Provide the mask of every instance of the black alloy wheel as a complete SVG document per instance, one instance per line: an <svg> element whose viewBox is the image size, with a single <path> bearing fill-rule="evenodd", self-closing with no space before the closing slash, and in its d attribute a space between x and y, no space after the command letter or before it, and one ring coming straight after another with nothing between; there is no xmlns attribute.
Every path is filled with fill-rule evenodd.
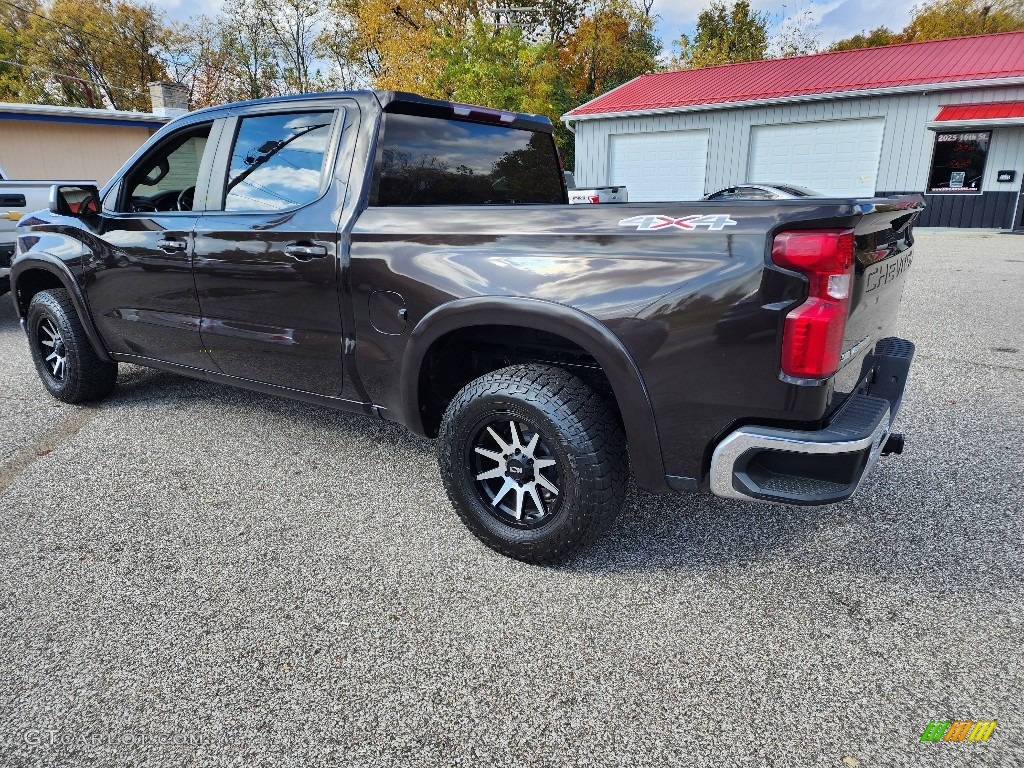
<svg viewBox="0 0 1024 768"><path fill-rule="evenodd" d="M43 315L39 321L37 331L35 335L39 354L42 358L46 374L51 377L56 384L63 382L67 373L67 348L63 338L53 318Z"/></svg>
<svg viewBox="0 0 1024 768"><path fill-rule="evenodd" d="M614 405L571 374L553 366L533 364L512 366L486 374L466 385L453 399L443 416L438 442L438 458L446 491L459 516L474 535L497 552L531 563L554 564L570 558L607 528L624 501L628 471L625 441Z"/></svg>
<svg viewBox="0 0 1024 768"><path fill-rule="evenodd" d="M31 355L41 381L52 396L65 402L76 403L99 399L109 394L115 386L117 374L117 363L100 359L94 350L68 293L62 289L47 289L36 294L29 304L26 321Z"/></svg>
<svg viewBox="0 0 1024 768"><path fill-rule="evenodd" d="M475 437L467 446L474 454L466 460L471 466L480 500L489 506L498 520L515 527L536 528L549 522L558 511L560 501L558 484L560 480L558 462L548 443L532 423L516 420L512 413L497 414L497 419L486 418L474 429Z"/></svg>

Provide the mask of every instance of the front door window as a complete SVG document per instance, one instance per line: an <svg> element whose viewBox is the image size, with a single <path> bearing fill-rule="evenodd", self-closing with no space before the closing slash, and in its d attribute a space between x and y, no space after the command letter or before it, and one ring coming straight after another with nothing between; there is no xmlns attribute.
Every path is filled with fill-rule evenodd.
<svg viewBox="0 0 1024 768"><path fill-rule="evenodd" d="M125 191L120 210L130 212L190 211L194 208L195 192L201 164L206 148L211 128L211 124L203 124L180 134L156 153L144 159L126 178Z"/></svg>

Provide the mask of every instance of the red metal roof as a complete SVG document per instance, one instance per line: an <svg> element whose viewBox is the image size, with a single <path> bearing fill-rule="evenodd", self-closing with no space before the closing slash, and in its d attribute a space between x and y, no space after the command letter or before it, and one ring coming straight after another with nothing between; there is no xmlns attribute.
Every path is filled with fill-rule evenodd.
<svg viewBox="0 0 1024 768"><path fill-rule="evenodd" d="M973 104L948 105L941 107L935 119L936 122L986 120L1012 118L1024 118L1024 101L1008 101Z"/></svg>
<svg viewBox="0 0 1024 768"><path fill-rule="evenodd" d="M626 112L658 111L680 107L762 101L792 97L906 87L952 82L1024 77L1024 32L1011 32L810 55L644 75L617 88L567 113L566 117Z"/></svg>

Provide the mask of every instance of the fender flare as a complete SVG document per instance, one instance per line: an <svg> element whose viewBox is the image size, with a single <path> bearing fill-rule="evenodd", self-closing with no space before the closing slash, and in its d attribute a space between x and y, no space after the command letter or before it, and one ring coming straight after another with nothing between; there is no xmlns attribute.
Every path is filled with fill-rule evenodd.
<svg viewBox="0 0 1024 768"><path fill-rule="evenodd" d="M426 436L419 401L419 380L424 359L435 342L452 331L480 325L511 325L552 333L575 343L595 358L611 384L624 424L634 476L641 487L655 491L667 491L663 459L652 404L638 367L621 340L606 326L592 316L571 307L533 298L478 297L454 300L438 306L422 318L412 331L402 359L400 397L403 422L416 434Z"/></svg>
<svg viewBox="0 0 1024 768"><path fill-rule="evenodd" d="M24 325L27 318L27 306L22 307L22 302L17 290L17 281L22 274L35 270L46 271L57 277L68 293L91 346L98 357L106 363L112 360L94 324L85 296L77 279L65 262L47 253L33 253L18 258L11 266L11 290L19 317Z"/></svg>

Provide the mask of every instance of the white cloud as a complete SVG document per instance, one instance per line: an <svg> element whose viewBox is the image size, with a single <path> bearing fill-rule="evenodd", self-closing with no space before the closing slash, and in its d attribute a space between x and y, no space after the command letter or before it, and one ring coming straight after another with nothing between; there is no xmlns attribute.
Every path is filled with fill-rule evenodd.
<svg viewBox="0 0 1024 768"><path fill-rule="evenodd" d="M165 12L168 18L174 20L184 20L195 16L204 15L211 16L215 15L222 5L224 0L149 0L154 7Z"/></svg>
<svg viewBox="0 0 1024 768"><path fill-rule="evenodd" d="M820 44L824 47L840 39L883 25L898 31L908 23L915 0L831 0L815 3L802 0L752 0L751 4L755 11L767 13L774 24L802 11L810 11L818 25ZM655 0L653 10L660 18L656 30L666 52L671 52L671 43L684 34L693 35L698 15L703 8L710 4L711 0ZM732 0L723 0L728 6Z"/></svg>

